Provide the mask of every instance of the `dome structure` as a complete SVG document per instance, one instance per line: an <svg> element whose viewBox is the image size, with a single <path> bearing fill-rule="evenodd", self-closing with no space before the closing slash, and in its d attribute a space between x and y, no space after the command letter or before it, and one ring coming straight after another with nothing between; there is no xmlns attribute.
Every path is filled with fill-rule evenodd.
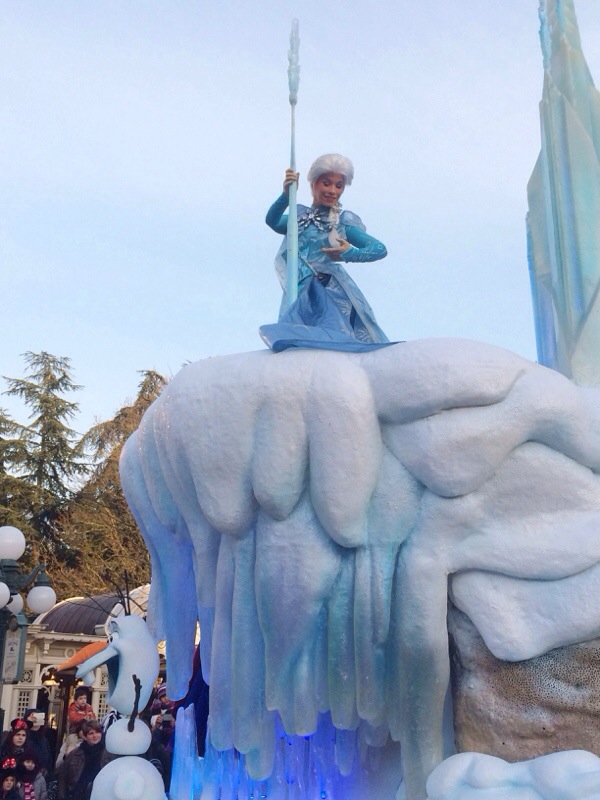
<svg viewBox="0 0 600 800"><path fill-rule="evenodd" d="M45 630L62 633L95 635L97 625L104 625L115 606L119 601L118 595L114 594L107 595L99 595L91 597L74 597L57 603L51 610L36 617L35 624L42 625Z"/></svg>
<svg viewBox="0 0 600 800"><path fill-rule="evenodd" d="M56 604L51 610L40 615L35 619L35 624L41 626L44 630L72 634L82 634L90 636L98 635L100 626L104 627L109 618L121 616L126 613L118 593L111 593L87 597L77 597L69 598ZM149 584L130 590L129 595L131 613L140 616L145 616L149 590Z"/></svg>
<svg viewBox="0 0 600 800"><path fill-rule="evenodd" d="M26 708L35 707L45 698L43 706L47 711L48 720L62 736L65 726L67 707L77 682L74 669L58 677L53 668L72 656L86 644L106 639L106 625L109 620L120 617L129 612L133 615L145 617L150 584L130 589L126 611L123 607L122 599L117 591L87 597L75 596L59 602L49 611L39 615L27 626L26 639L23 643L23 677L18 683L5 683L1 691L0 706L6 710L5 727L11 719L21 715ZM96 671L95 682L89 689L89 700L98 718L102 718L108 709L106 698L108 685L106 670L102 668ZM163 672L165 668L165 645L163 641L158 646Z"/></svg>

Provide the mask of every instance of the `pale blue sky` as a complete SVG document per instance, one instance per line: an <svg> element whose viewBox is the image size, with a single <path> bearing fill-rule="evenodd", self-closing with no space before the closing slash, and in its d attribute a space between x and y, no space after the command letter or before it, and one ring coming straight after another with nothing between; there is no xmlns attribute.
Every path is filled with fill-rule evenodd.
<svg viewBox="0 0 600 800"><path fill-rule="evenodd" d="M302 173L300 201L310 200L305 175L312 158L324 152L339 151L354 159L357 178L342 199L389 248L387 260L351 269L391 339L458 335L494 343L535 359L525 240L526 185L539 150L538 104L543 86L536 0L441 0L326 3L309 0L238 1L148 0L1 0L0 31L0 262L4 297L0 341L0 375L21 376L23 351L46 351L71 358L81 384L79 430L110 416L136 390L138 369L151 368L173 375L186 360L262 348L257 326L276 319L280 294L272 263L280 239L263 224L264 213L278 193L288 157L287 50L291 18L300 18L301 77L298 113L298 162ZM576 1L584 50L593 75L600 81L600 10L596 0ZM5 396L0 402L23 420L19 405Z"/></svg>

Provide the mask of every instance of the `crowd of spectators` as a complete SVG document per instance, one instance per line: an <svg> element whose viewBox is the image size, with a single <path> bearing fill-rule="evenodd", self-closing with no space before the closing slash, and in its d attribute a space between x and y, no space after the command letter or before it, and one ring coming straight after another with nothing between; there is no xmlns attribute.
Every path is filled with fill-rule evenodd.
<svg viewBox="0 0 600 800"><path fill-rule="evenodd" d="M45 714L37 709L27 709L23 717L12 721L10 729L4 733L0 742L0 800L88 800L94 778L109 761L118 757L105 749L105 731L118 715L112 711L102 723L97 720L85 687L78 687L67 710L66 733L59 752L55 757L56 746L55 731L45 725ZM139 716L151 729L151 745L142 757L150 761L161 774L167 793L170 784L175 728L175 704L168 698L164 684L156 689L147 707Z"/></svg>
<svg viewBox="0 0 600 800"><path fill-rule="evenodd" d="M5 733L0 746L0 798L11 800L48 800L48 783L52 781L54 768L51 742L44 725L44 714L36 709L27 709L23 718L12 720L10 730Z"/></svg>

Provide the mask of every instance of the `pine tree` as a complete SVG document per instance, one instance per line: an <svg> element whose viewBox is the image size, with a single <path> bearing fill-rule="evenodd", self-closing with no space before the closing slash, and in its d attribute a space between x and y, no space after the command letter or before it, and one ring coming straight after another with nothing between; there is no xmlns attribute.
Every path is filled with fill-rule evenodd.
<svg viewBox="0 0 600 800"><path fill-rule="evenodd" d="M144 412L166 384L166 379L154 371L143 371L135 400L123 406L111 420L97 424L80 441L68 424L78 411L78 405L67 396L80 388L73 381L70 360L43 353L25 353L28 374L23 378L6 378L9 394L21 398L30 411L29 424L20 425L0 408L0 525L14 525L22 530L28 541L28 548L21 562L24 569L30 568L40 558L46 562L57 596L62 597L114 590L111 579L127 570L135 586L149 581L149 562L147 550L122 494L118 469L120 453L126 440L137 427Z"/></svg>
<svg viewBox="0 0 600 800"><path fill-rule="evenodd" d="M5 409L0 408L0 526L7 525L12 525L20 529L27 535L32 533L29 524L28 510L32 501L32 488L15 474L21 470L27 454L23 438L23 428L11 418Z"/></svg>
<svg viewBox="0 0 600 800"><path fill-rule="evenodd" d="M23 357L27 366L26 378L5 378L8 385L6 394L19 397L30 410L29 424L21 426L12 463L12 474L21 480L24 496L20 500L26 502L29 525L37 534L39 541L61 558L66 556L57 521L62 508L72 495L77 483L87 472L75 431L67 425L78 412L78 405L64 396L82 388L73 382L70 358L56 357L44 351L40 353L26 352Z"/></svg>
<svg viewBox="0 0 600 800"><path fill-rule="evenodd" d="M75 591L88 594L98 591L112 590L111 579L127 570L133 586L149 582L150 571L148 552L123 495L119 477L119 459L124 443L138 426L143 414L167 383L166 378L154 371L141 371L142 378L135 401L120 408L112 419L95 425L83 437L81 444L90 455L93 466L90 477L68 505L68 510L61 520L64 540L68 544L82 568L79 572L67 571L60 575L53 574L53 581L60 585L63 580L69 585L64 587L71 595Z"/></svg>

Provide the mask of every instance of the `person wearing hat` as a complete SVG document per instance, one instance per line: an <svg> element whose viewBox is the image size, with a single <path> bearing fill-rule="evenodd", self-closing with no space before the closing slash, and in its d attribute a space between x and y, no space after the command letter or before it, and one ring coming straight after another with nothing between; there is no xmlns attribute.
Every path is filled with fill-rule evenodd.
<svg viewBox="0 0 600 800"><path fill-rule="evenodd" d="M30 708L25 711L24 718L26 722L30 727L27 739L27 749L34 750L37 755L38 763L43 774L46 778L51 779L54 768L54 759L52 749L46 735L45 718L45 713L36 708Z"/></svg>
<svg viewBox="0 0 600 800"><path fill-rule="evenodd" d="M166 686L163 684L158 687L156 694L156 698L153 702L151 708L151 713L154 715L174 715L175 703L168 696Z"/></svg>
<svg viewBox="0 0 600 800"><path fill-rule="evenodd" d="M48 796L46 781L42 773L38 759L37 754L34 750L25 748L21 762L17 767L17 777L19 781L18 790L21 800L47 800Z"/></svg>
<svg viewBox="0 0 600 800"><path fill-rule="evenodd" d="M21 800L19 793L16 787L16 759L11 757L2 760L0 770L0 798L3 800Z"/></svg>
<svg viewBox="0 0 600 800"><path fill-rule="evenodd" d="M11 721L11 727L4 737L0 751L0 759L3 761L8 758L12 758L17 760L22 757L29 734L29 725L22 719L18 718Z"/></svg>
<svg viewBox="0 0 600 800"><path fill-rule="evenodd" d="M275 351L292 346L355 350L386 344L390 341L376 322L373 312L362 293L345 269L345 264L371 262L384 258L388 252L381 242L368 234L362 220L351 211L342 210L340 199L346 187L353 183L354 169L351 160L339 154L328 154L318 157L307 172L312 196L312 206L298 205L298 252L297 299L290 308L287 293L287 233L289 194L290 186L298 180L298 174L291 169L286 169L282 193L267 212L266 222L275 232L285 235L274 264L284 293L277 324L260 326L262 339Z"/></svg>

